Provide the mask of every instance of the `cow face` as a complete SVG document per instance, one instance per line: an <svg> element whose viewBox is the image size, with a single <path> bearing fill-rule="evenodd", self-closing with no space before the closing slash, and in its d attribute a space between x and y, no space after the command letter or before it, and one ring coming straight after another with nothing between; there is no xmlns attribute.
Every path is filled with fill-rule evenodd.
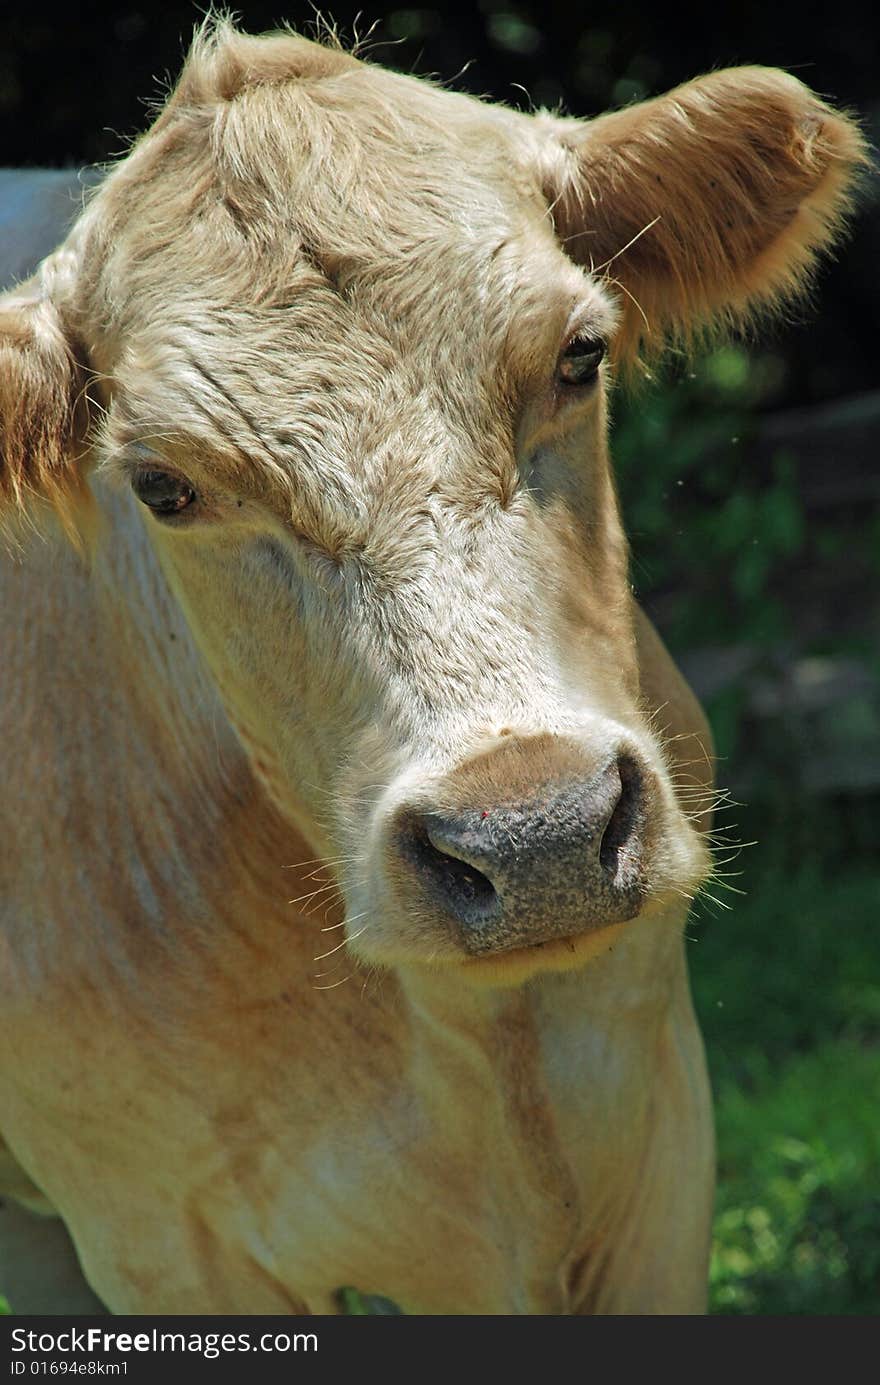
<svg viewBox="0 0 880 1385"><path fill-rule="evenodd" d="M578 964L632 920L691 893L707 868L703 845L676 799L662 748L641 701L626 555L606 450L606 395L612 375L663 341L744 316L796 288L837 225L860 142L853 128L784 74L755 69L715 74L656 101L587 124L518 114L380 70L291 36L254 41L222 25L201 35L167 109L94 197L63 250L6 307L6 491L15 500L37 490L70 515L85 467L75 462L85 384L97 402L89 448L102 476L130 493L258 775L317 850L332 860L346 900L350 948L367 961L454 967L477 980Z"/></svg>

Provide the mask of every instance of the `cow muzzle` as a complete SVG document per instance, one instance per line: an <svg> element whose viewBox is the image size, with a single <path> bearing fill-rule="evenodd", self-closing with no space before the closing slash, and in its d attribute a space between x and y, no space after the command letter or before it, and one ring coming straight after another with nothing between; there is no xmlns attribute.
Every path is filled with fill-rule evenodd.
<svg viewBox="0 0 880 1385"><path fill-rule="evenodd" d="M640 910L646 894L646 860L651 832L651 773L633 749L617 749L593 763L566 743L554 746L550 737L511 743L478 759L434 788L431 801L399 805L390 824L390 846L399 861L394 873L398 899L403 891L412 910L423 918L427 912L454 932L465 954L482 957L582 934L633 918ZM529 767L533 761L537 776L529 782Z"/></svg>

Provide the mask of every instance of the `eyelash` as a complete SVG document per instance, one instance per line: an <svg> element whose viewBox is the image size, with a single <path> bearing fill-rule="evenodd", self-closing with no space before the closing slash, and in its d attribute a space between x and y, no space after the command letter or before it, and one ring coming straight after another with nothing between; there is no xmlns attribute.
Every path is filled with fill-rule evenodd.
<svg viewBox="0 0 880 1385"><path fill-rule="evenodd" d="M132 488L139 501L157 517L167 520L178 516L197 502L197 492L184 478L158 468L141 467L132 476Z"/></svg>
<svg viewBox="0 0 880 1385"><path fill-rule="evenodd" d="M158 468L144 466L134 472L131 485L136 497L160 521L171 522L198 503L198 494L185 478ZM583 389L597 381L600 367L606 353L606 343L600 338L581 332L571 338L560 355L557 367L557 379L563 387L570 389Z"/></svg>
<svg viewBox="0 0 880 1385"><path fill-rule="evenodd" d="M557 367L557 377L562 385L568 388L582 388L591 384L598 378L599 369L606 352L606 343L600 338L581 332L572 337L561 353Z"/></svg>

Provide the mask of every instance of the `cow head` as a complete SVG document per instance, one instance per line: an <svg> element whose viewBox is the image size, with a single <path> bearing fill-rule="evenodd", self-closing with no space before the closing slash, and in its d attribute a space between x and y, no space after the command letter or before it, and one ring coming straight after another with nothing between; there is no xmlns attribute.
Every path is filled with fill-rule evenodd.
<svg viewBox="0 0 880 1385"><path fill-rule="evenodd" d="M705 848L676 797L662 746L641 699L626 556L605 441L609 381L664 343L750 317L798 290L839 225L861 147L856 128L784 73L756 68L717 72L661 98L588 122L524 115L380 69L293 36L250 39L221 24L204 30L162 115L95 194L63 248L2 305L0 395L6 500L45 497L74 525L87 469L131 495L256 771L317 851L331 859L346 900L350 948L368 962L446 966L479 980L577 964L630 921L691 893L706 871Z"/></svg>

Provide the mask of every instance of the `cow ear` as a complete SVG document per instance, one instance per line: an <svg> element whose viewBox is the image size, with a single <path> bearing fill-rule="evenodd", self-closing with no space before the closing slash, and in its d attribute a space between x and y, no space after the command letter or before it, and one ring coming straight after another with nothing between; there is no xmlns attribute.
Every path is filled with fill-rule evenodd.
<svg viewBox="0 0 880 1385"><path fill-rule="evenodd" d="M758 312L775 309L806 288L818 255L834 242L850 209L856 172L868 165L865 144L854 121L827 106L794 77L773 68L747 67L711 73L656 99L586 122L553 120L557 160L547 188L558 230L570 256L619 287L623 317L617 352L626 361L653 352L671 339L685 342L711 328L743 325Z"/></svg>
<svg viewBox="0 0 880 1385"><path fill-rule="evenodd" d="M59 254L44 262L33 278L0 297L0 522L9 530L16 518L31 512L35 502L48 502L72 538L82 539L82 521L88 494L82 467L78 465L87 429L87 371L75 343L70 338L51 293L59 271Z"/></svg>

